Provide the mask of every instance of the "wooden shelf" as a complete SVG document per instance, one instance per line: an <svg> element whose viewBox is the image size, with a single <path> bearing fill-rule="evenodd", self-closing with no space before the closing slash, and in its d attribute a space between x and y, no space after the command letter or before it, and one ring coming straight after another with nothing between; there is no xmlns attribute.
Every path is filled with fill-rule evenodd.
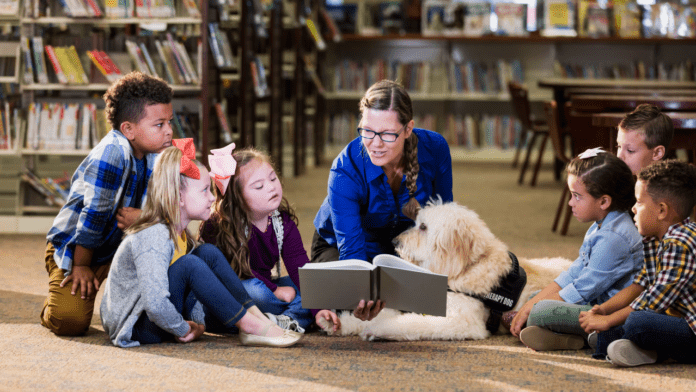
<svg viewBox="0 0 696 392"><path fill-rule="evenodd" d="M510 102L510 97L507 92L495 93L484 93L480 92L464 93L431 93L409 92L409 95L412 101L447 101L454 102L458 101L467 102L479 102L483 101L494 102ZM365 93L361 91L342 91L340 92L328 92L324 95L327 100L360 100ZM551 95L540 93L538 94L532 94L529 99L532 101L542 101L551 99Z"/></svg>
<svg viewBox="0 0 696 392"><path fill-rule="evenodd" d="M22 155L32 155L55 156L87 156L91 150L52 150L42 149L38 150L28 149L22 149L21 152Z"/></svg>
<svg viewBox="0 0 696 392"><path fill-rule="evenodd" d="M412 40L464 42L471 43L481 42L482 43L507 43L532 43L536 42L543 43L582 43L599 44L604 43L627 44L696 44L696 39L692 38L677 39L671 38L627 38L613 37L601 38L579 37L545 37L536 35L524 36L484 36L478 37L456 36L426 36L419 34L389 35L373 35L343 34L341 42L358 41ZM338 43L329 40L333 45Z"/></svg>
<svg viewBox="0 0 696 392"><path fill-rule="evenodd" d="M183 17L159 18L142 18L138 17L128 18L82 18L60 17L42 17L38 18L21 18L19 23L26 24L46 25L53 24L88 24L96 26L107 26L133 24L153 24L157 23L172 24L201 24L201 18Z"/></svg>
<svg viewBox="0 0 696 392"><path fill-rule="evenodd" d="M20 88L25 91L30 91L49 90L53 91L57 90L68 91L106 91L110 86L110 84L104 83L79 84L67 85L54 83L48 84L23 84ZM174 92L198 92L202 90L200 85L170 85Z"/></svg>

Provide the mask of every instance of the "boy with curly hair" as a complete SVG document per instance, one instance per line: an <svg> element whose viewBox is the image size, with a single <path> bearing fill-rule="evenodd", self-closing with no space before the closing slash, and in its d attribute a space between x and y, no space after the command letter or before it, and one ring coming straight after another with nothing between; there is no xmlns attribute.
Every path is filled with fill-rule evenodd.
<svg viewBox="0 0 696 392"><path fill-rule="evenodd" d="M49 292L40 316L41 324L59 336L71 336L84 334L91 323L95 298L101 284L107 277L112 258L123 237L123 229L129 227L139 215L146 195L147 186L157 153L170 146L173 132L170 123L173 117L172 90L163 80L133 71L114 82L103 96L106 106L105 112L112 129L90 152L73 174L68 200L57 215L47 236L45 263L49 278Z"/></svg>
<svg viewBox="0 0 696 392"><path fill-rule="evenodd" d="M696 203L696 167L684 162L669 160L652 164L639 173L635 189L636 203L633 209L636 226L643 237L644 253L643 267L632 284L605 302L580 315L580 322L585 332L600 331L597 343L596 359L605 357L617 366L635 366L652 363L670 358L686 363L696 363L696 224L688 218Z"/></svg>

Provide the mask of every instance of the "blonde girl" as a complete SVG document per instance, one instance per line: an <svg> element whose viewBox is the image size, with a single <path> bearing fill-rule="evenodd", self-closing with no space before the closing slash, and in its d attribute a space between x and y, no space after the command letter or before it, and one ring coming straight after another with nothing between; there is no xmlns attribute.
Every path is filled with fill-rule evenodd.
<svg viewBox="0 0 696 392"><path fill-rule="evenodd" d="M297 225L297 217L283 194L282 186L268 155L252 148L247 148L232 154L237 164L236 170L226 183L219 182L220 186L216 188L216 199L213 216L201 226L200 235L205 242L216 245L223 253L239 277L250 296L263 312L283 328L303 332L313 321L312 311L302 308L299 286L298 268L309 262ZM272 272L282 258L288 275L277 278L272 277ZM233 146L212 151L219 156L230 156ZM220 173L213 167L213 174L219 178L225 178L225 173ZM339 320L333 312L323 311L333 320Z"/></svg>
<svg viewBox="0 0 696 392"><path fill-rule="evenodd" d="M198 339L206 329L206 323L214 320L228 330L238 327L242 344L278 346L283 347L296 343L302 335L280 329L264 316L249 297L238 278L230 269L220 251L211 245L196 245L186 229L191 220L204 220L209 217L213 196L210 190L210 179L207 169L195 160L195 153L192 139L172 140L174 145L164 150L158 158L152 173L147 201L139 218L125 233L126 237L117 250L101 304L102 323L113 344L122 348L171 340L186 343Z"/></svg>

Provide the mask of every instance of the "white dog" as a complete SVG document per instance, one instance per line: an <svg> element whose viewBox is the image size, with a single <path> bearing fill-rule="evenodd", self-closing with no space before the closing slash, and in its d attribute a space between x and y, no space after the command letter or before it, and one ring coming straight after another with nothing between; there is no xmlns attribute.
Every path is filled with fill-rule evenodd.
<svg viewBox="0 0 696 392"><path fill-rule="evenodd" d="M385 309L371 321L362 321L352 316L351 312L342 312L340 318L341 328L332 333L332 323L322 319L321 328L329 334L350 335L360 335L365 341L377 338L393 340L457 340L486 338L491 334L486 328L490 310L481 301L463 293L484 296L498 286L499 280L511 271L513 264L506 245L494 236L484 222L471 210L455 203L431 202L419 212L414 226L397 237L398 244L395 250L403 259L439 274L448 275L447 317L441 317L399 312L391 309ZM527 275L527 283L514 309L519 309L529 298L531 293L542 289L571 264L570 260L562 258L528 259L518 258Z"/></svg>

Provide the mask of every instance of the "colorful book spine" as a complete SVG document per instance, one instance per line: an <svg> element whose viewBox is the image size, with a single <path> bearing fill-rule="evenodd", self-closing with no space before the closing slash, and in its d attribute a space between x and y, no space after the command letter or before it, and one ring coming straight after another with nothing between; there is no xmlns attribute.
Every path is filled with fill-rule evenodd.
<svg viewBox="0 0 696 392"><path fill-rule="evenodd" d="M20 37L21 49L24 56L24 63L23 82L26 84L30 84L34 83L34 63L32 58L32 54L30 48L29 37Z"/></svg>
<svg viewBox="0 0 696 392"><path fill-rule="evenodd" d="M46 45L45 48L46 53L52 65L59 83L64 84L68 84L68 80L58 60L54 47L50 45Z"/></svg>
<svg viewBox="0 0 696 392"><path fill-rule="evenodd" d="M32 37L32 46L34 58L34 64L36 72L38 82L42 84L49 84L45 58L43 53L44 51L43 41L42 37L38 36L39 37Z"/></svg>

